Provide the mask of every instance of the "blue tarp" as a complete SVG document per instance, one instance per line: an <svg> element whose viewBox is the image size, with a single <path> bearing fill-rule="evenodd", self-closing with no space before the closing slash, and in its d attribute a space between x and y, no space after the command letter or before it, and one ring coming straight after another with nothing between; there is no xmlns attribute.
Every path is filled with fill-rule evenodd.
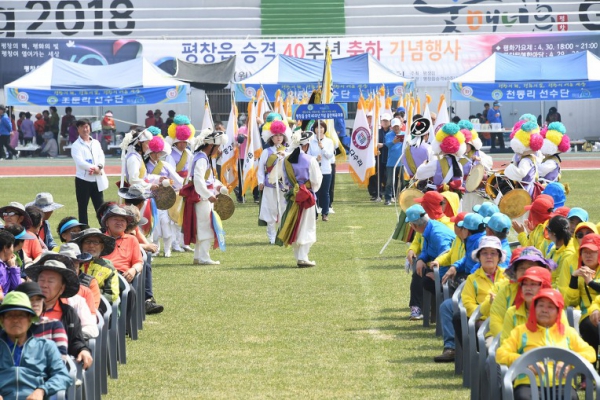
<svg viewBox="0 0 600 400"><path fill-rule="evenodd" d="M333 59L332 66L334 101L339 102L357 102L362 92L365 97L370 93L378 90L384 84L387 95L395 99L414 89L414 82L390 70L367 52L356 56L337 59ZM268 98L273 100L276 90L280 89L285 97L289 92L297 96L305 92L310 93L320 85L323 77L324 60L316 60L291 57L283 55L279 55L268 64L249 78L233 84L231 89L235 91L236 101L249 101L256 95L256 91L262 86Z"/></svg>
<svg viewBox="0 0 600 400"><path fill-rule="evenodd" d="M519 101L574 100L600 98L600 59L590 52L586 51L567 55L541 58L524 57L495 53L485 60L461 76L454 79L450 82L452 93L452 100L475 101Z"/></svg>
<svg viewBox="0 0 600 400"><path fill-rule="evenodd" d="M184 103L188 101L189 85L174 79L142 57L116 64L96 66L80 64L58 59L52 58L35 70L5 86L5 94L8 105L71 106L121 106L166 103Z"/></svg>

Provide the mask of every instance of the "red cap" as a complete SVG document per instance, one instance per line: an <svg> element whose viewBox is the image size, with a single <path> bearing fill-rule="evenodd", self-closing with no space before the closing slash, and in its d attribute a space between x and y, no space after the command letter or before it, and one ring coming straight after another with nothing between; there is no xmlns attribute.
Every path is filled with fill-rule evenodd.
<svg viewBox="0 0 600 400"><path fill-rule="evenodd" d="M461 212L455 216L451 218L450 217L450 221L456 224L457 223L464 220L465 216L469 213L467 212Z"/></svg>
<svg viewBox="0 0 600 400"><path fill-rule="evenodd" d="M552 279L551 272L547 269L543 267L531 267L526 270L523 276L518 279L519 284L525 279L529 279L533 281L541 283L541 289L547 288L551 288L551 283ZM515 308L519 308L524 300L522 292L521 286L520 284L514 301Z"/></svg>
<svg viewBox="0 0 600 400"><path fill-rule="evenodd" d="M550 218L554 208L554 201L552 197L548 195L541 194L534 200L532 204L524 207L525 209L530 211L528 220L536 226L546 221Z"/></svg>
<svg viewBox="0 0 600 400"><path fill-rule="evenodd" d="M421 197L413 200L417 203L421 203L426 212L430 219L437 220L443 217L444 215L441 204L445 199L439 192L435 191L428 191Z"/></svg>
<svg viewBox="0 0 600 400"><path fill-rule="evenodd" d="M546 298L552 301L552 302L558 309L557 318L555 322L558 328L560 334L564 334L564 327L561 322L561 318L564 305L564 300L562 295L556 290L552 289L548 289L542 288L533 299L534 305L538 299L542 298ZM530 311L528 320L526 324L528 330L532 332L537 332L537 319L535 309Z"/></svg>
<svg viewBox="0 0 600 400"><path fill-rule="evenodd" d="M558 215L562 216L566 218L568 215L570 211L570 208L565 206L561 207L559 207L555 209L553 213L551 214L551 218Z"/></svg>

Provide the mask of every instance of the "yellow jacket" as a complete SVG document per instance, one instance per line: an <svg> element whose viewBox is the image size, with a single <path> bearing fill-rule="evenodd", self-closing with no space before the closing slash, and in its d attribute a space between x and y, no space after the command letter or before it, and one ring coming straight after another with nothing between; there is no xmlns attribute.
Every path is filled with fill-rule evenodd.
<svg viewBox="0 0 600 400"><path fill-rule="evenodd" d="M423 241L422 236L419 232L415 232L414 238L410 245L408 251L412 250L417 257L421 253L422 247L422 243ZM444 224L453 231L454 227L454 223L450 221L450 218L444 215L444 216L437 220ZM446 265L440 263L440 266Z"/></svg>
<svg viewBox="0 0 600 400"><path fill-rule="evenodd" d="M517 282L512 282L508 280L502 282L490 307L490 330L488 336L495 336L501 332L503 328L504 317L508 308L514 305L513 304L519 287Z"/></svg>
<svg viewBox="0 0 600 400"><path fill-rule="evenodd" d="M95 259L88 263L82 263L80 269L84 272L96 278L102 294L111 304L118 300L120 291L119 284L118 272L113 266L111 261L101 258L99 259Z"/></svg>
<svg viewBox="0 0 600 400"><path fill-rule="evenodd" d="M501 268L497 267L494 278L494 283L489 279L482 268L478 268L475 273L469 275L461 295L462 301L467 313L468 318L474 312L478 305L482 304L488 297L489 292L493 289L495 283L499 283L507 279ZM486 319L484 316L482 319Z"/></svg>
<svg viewBox="0 0 600 400"><path fill-rule="evenodd" d="M499 364L503 364L509 366L517 360L521 354L539 347L550 346L558 347L574 351L583 357L591 363L595 363L596 357L595 350L579 336L574 328L564 324L565 330L564 336L559 333L556 324L549 328L546 328L539 325L536 332L530 332L525 325L519 325L514 328L508 337L497 350L496 355L496 360ZM529 378L524 374L514 381L514 386L525 384L529 385ZM553 382L553 375L554 367L549 372L549 377ZM539 379L536 378L539 387L540 386Z"/></svg>
<svg viewBox="0 0 600 400"><path fill-rule="evenodd" d="M509 308L506 312L504 317L504 321L500 339L500 345L509 337L511 332L516 326L523 325L526 323L529 315L529 311L526 307L526 303L524 301L518 309L514 305ZM563 311L561 318L562 326L567 326L569 325L567 317L565 312Z"/></svg>
<svg viewBox="0 0 600 400"><path fill-rule="evenodd" d="M461 259L465 254L465 246L463 241L457 236L454 240L450 249L450 250L438 256L435 260L439 263L440 267L449 267L455 262Z"/></svg>
<svg viewBox="0 0 600 400"><path fill-rule="evenodd" d="M570 267L566 268L561 271L561 275L559 277L559 288L562 282L566 282L566 287L568 287L572 273L578 268L579 260L579 241L574 237L571 241L573 249L573 253L565 257L564 263ZM575 230L575 234L582 228L587 228L591 230L597 234L598 232L595 224L588 222L583 222L578 224ZM563 295L563 297L566 297L566 289L565 292L560 291Z"/></svg>
<svg viewBox="0 0 600 400"><path fill-rule="evenodd" d="M567 245L564 245L557 249L555 247L551 258L557 265L557 268L552 273L552 283L553 287L560 291L563 296L564 297L568 288L571 276L574 271L577 267L577 264L573 265L569 265L572 261L572 257L575 252L573 242L577 240L571 239Z"/></svg>
<svg viewBox="0 0 600 400"><path fill-rule="evenodd" d="M542 254L547 255L549 252L550 245L553 244L550 240L545 238L544 233L548 223L548 221L543 223L536 226L536 228L527 235L524 231L518 234L518 240L522 247L533 246L542 252Z"/></svg>
<svg viewBox="0 0 600 400"><path fill-rule="evenodd" d="M568 286L564 296L565 306L572 306L574 307L579 306L581 310L581 317L580 321L582 321L590 315L594 310L600 310L600 299L598 299L599 292L596 292L593 288L586 285L583 277L577 277L578 286L576 290ZM594 281L600 284L600 268L598 268L594 277Z"/></svg>

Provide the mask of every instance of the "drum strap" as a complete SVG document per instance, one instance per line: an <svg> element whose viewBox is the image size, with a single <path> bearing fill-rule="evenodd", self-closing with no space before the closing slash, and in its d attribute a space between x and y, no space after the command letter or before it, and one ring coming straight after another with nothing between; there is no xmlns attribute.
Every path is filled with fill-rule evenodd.
<svg viewBox="0 0 600 400"><path fill-rule="evenodd" d="M415 175L417 167L411 151L411 147L407 148L406 150L406 154L405 158L408 165L411 171L411 174Z"/></svg>
<svg viewBox="0 0 600 400"><path fill-rule="evenodd" d="M139 173L139 177L140 179L144 179L145 178L147 173L147 169L144 162L142 160L140 163Z"/></svg>
<svg viewBox="0 0 600 400"><path fill-rule="evenodd" d="M554 154L556 155L551 155L547 156L543 159L542 163L547 161L552 160L559 164L560 164L562 160L560 158L558 154Z"/></svg>
<svg viewBox="0 0 600 400"><path fill-rule="evenodd" d="M176 172L181 172L187 164L188 156L187 150L186 152L185 150L182 154L180 159L176 166Z"/></svg>
<svg viewBox="0 0 600 400"><path fill-rule="evenodd" d="M156 164L153 169L150 173L151 174L159 175L163 168L163 165L162 160L159 160Z"/></svg>

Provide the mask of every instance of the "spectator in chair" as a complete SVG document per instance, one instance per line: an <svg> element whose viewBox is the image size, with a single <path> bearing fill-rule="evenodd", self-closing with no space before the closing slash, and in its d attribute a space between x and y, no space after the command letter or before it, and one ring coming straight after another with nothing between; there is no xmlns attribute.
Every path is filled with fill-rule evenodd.
<svg viewBox="0 0 600 400"><path fill-rule="evenodd" d="M107 260L103 257L112 253L115 247L115 239L102 233L99 229L93 228L88 228L80 233L73 235L72 242L78 245L82 253L88 253L92 256L92 260L80 264L80 268L81 272L93 276L97 281L102 295L112 304L118 300L120 291L117 272L111 261ZM103 311L102 306L102 302L99 310Z"/></svg>
<svg viewBox="0 0 600 400"><path fill-rule="evenodd" d="M563 323L562 316L564 301L561 293L553 289L541 289L533 299L534 310L530 313L526 324L517 326L512 331L510 335L497 350L496 355L497 362L510 367L521 355L536 348L550 346L563 348L575 352L591 363L596 362L596 355L593 348L580 337L575 329ZM514 398L518 400L532 398L529 378L525 375L520 375L514 383ZM554 365L548 373L550 382L555 382L554 374L559 371L563 372L563 383L569 368L560 364ZM573 389L571 399L578 399L577 393ZM528 367L537 374L535 366ZM539 377L536 377L538 387L540 386ZM560 399L565 398L559 392Z"/></svg>
<svg viewBox="0 0 600 400"><path fill-rule="evenodd" d="M499 268L499 263L505 260L506 255L498 238L494 237L485 236L480 239L478 248L469 253L467 250L467 255L473 259L479 261L481 267L474 273L468 276L465 285L461 294L461 299L466 310L467 318L471 316L478 306L482 306L488 295L495 285L506 279L501 268ZM444 342L444 348L442 354L434 358L434 362L453 362L455 357L455 339L462 340L462 334L460 320L460 314L454 312L452 308L452 304L445 301L440 308L442 327ZM478 326L482 322L484 318L476 323Z"/></svg>
<svg viewBox="0 0 600 400"><path fill-rule="evenodd" d="M143 259L138 240L133 236L125 233L128 224L133 221L133 216L122 208L117 206L108 209L102 218L102 225L106 230L106 234L115 239L116 246L113 252L104 257L112 262L114 266L130 284L138 273L142 273L143 263ZM154 298L152 288L152 269L146 271L145 293L146 307L146 314L152 314L161 313L165 308L161 305L157 304ZM136 295L141 297L141 294L135 294L135 288L131 287L130 295L129 296L132 300L128 307L132 306Z"/></svg>
<svg viewBox="0 0 600 400"><path fill-rule="evenodd" d="M53 343L43 338L34 337L30 329L32 324L38 321L38 317L32 308L29 298L25 293L15 291L8 294L0 307L0 323L3 329L0 333L0 339L4 344L6 349L12 350L0 352L0 398L10 399L17 398L39 400L55 395L59 391L66 390L69 385L73 383L63 362L57 346Z"/></svg>
<svg viewBox="0 0 600 400"><path fill-rule="evenodd" d="M72 269L72 263L69 258L52 253L47 253L37 262L25 269L27 277L38 283L45 298L45 309L42 315L50 319L56 319L61 321L67 332L68 342L68 354L74 357L77 362L81 362L83 369L89 368L93 361L90 350L87 346L82 329L82 323L75 309L68 304L68 298L76 295L79 290L79 282L77 276Z"/></svg>

